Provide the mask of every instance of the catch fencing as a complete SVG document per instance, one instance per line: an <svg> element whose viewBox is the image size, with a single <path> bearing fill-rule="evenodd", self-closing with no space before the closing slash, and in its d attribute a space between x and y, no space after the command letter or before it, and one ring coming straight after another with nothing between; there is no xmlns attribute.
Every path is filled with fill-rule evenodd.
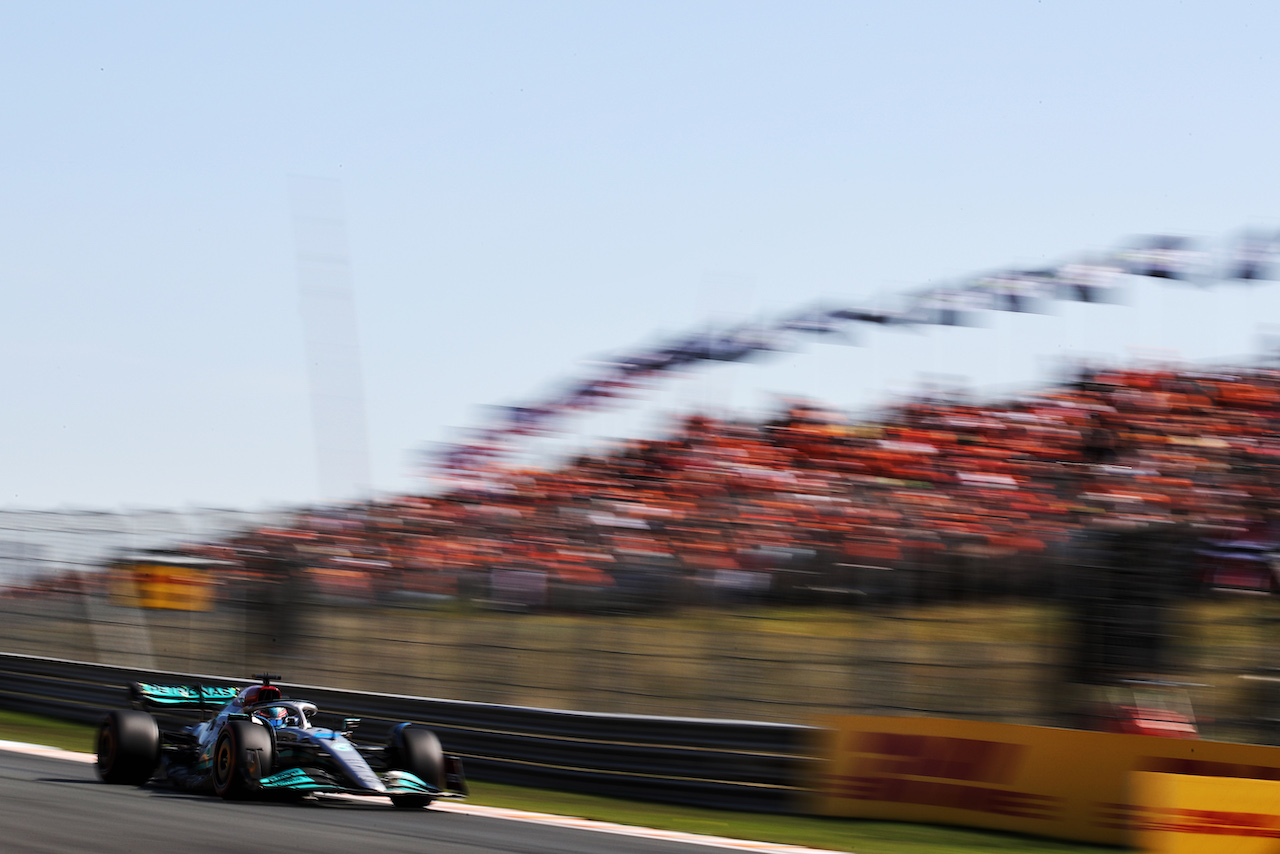
<svg viewBox="0 0 1280 854"><path fill-rule="evenodd" d="M909 613L879 609L694 609L647 615L495 612L456 604L384 606L336 601L295 601L282 608L274 594L250 586L221 588L215 607L207 612L149 609L115 603L92 575L69 576L67 589L0 599L0 651L145 669L246 675L267 670L295 682L346 689L554 709L804 724L815 714L930 714L1031 723L1052 723L1059 618L1034 604L1014 603L972 611L947 607Z"/></svg>
<svg viewBox="0 0 1280 854"><path fill-rule="evenodd" d="M1067 608L1054 603L1017 601L965 603L912 608L694 610L658 615L597 615L498 613L450 606L391 607L314 601L284 614L265 608L261 597L222 595L212 611L155 610L118 605L83 576L75 589L0 598L0 652L85 661L138 669L245 676L266 670L301 684L501 705L611 713L807 724L818 714L937 716L1010 723L1079 727L1079 709L1100 700L1099 687L1071 681L1072 624ZM1226 740L1280 744L1280 683L1256 678L1272 673L1277 609L1273 597L1217 597L1178 604L1170 613L1171 635L1163 656L1177 668L1169 678L1188 684L1203 736Z"/></svg>

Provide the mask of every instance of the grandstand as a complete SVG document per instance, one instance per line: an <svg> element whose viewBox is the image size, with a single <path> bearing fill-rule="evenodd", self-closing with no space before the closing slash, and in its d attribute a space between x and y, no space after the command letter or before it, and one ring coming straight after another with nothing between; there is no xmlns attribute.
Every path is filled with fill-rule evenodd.
<svg viewBox="0 0 1280 854"><path fill-rule="evenodd" d="M1073 549L1089 530L1161 525L1195 543L1179 570L1181 587L1228 586L1270 593L1274 584L1268 561L1277 538L1275 466L1280 459L1280 370L1136 368L1083 373L1075 382L995 405L922 398L889 410L876 422L855 422L816 405L795 405L763 423L692 417L666 438L626 442L612 452L583 457L556 469L493 469L481 484L434 496L401 496L372 503L307 511L286 528L268 528L208 549L213 557L234 557L237 550L283 551L324 579L342 579L371 598L471 596L510 608L646 608L725 601L816 604L850 596L886 601L921 602L1011 594L1046 595L1061 589Z"/></svg>

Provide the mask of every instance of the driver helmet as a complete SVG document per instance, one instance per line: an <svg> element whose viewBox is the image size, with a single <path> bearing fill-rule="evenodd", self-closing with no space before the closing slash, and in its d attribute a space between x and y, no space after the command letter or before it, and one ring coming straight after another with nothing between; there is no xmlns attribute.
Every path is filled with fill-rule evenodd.
<svg viewBox="0 0 1280 854"><path fill-rule="evenodd" d="M255 710L254 715L260 718L270 726L276 728L280 728L289 725L289 718L288 709L281 706L272 706L263 709Z"/></svg>

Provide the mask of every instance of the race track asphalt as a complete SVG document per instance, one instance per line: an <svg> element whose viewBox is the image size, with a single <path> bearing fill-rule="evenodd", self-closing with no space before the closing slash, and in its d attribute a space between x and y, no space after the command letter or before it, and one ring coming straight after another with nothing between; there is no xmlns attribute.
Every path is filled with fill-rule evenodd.
<svg viewBox="0 0 1280 854"><path fill-rule="evenodd" d="M231 851L349 854L353 852L456 854L518 853L523 854L596 854L615 851L624 854L693 854L718 850L704 845L614 835L437 810L403 811L382 803L341 800L309 801L298 804L224 802L212 796L183 794L156 787L109 786L98 781L91 764L0 750L0 850L8 854L45 854L181 852L185 854L224 854Z"/></svg>

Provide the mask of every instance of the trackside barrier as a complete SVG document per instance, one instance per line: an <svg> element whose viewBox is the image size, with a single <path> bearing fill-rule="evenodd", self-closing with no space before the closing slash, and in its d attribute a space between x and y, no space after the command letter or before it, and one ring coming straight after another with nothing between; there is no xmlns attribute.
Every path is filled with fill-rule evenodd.
<svg viewBox="0 0 1280 854"><path fill-rule="evenodd" d="M595 714L372 693L279 683L286 694L315 701L323 712L322 725L336 725L342 716L363 719L355 739L379 744L395 722L408 721L429 726L438 734L446 750L462 756L468 776L477 780L589 792L603 795L744 810L796 813L804 806L799 781L812 777L811 728L779 724L614 714ZM0 707L95 724L106 710L129 706L128 683L247 685L251 680L140 669L0 653Z"/></svg>
<svg viewBox="0 0 1280 854"><path fill-rule="evenodd" d="M823 815L962 825L1107 844L1137 844L1143 832L1169 824L1163 808L1183 810L1186 815L1223 816L1219 830L1245 836L1250 822L1280 839L1280 820L1273 821L1269 810L1241 810L1233 818L1225 805L1238 789L1254 789L1245 783L1280 780L1280 747L956 720L889 717L834 716L820 719L820 751L827 761L812 784L816 795L812 811ZM1186 781L1217 777L1216 784L1233 786L1224 796L1208 796L1215 782L1180 786L1176 799L1168 794L1152 813L1144 803L1157 796L1143 795L1133 781L1151 773L1162 778L1176 775ZM1280 783L1271 783L1267 790L1275 798ZM1202 836L1215 831L1201 826Z"/></svg>
<svg viewBox="0 0 1280 854"><path fill-rule="evenodd" d="M1141 850L1153 854L1274 854L1280 834L1280 782L1259 780L1141 772L1133 775L1132 786L1141 813L1134 820L1135 836Z"/></svg>

